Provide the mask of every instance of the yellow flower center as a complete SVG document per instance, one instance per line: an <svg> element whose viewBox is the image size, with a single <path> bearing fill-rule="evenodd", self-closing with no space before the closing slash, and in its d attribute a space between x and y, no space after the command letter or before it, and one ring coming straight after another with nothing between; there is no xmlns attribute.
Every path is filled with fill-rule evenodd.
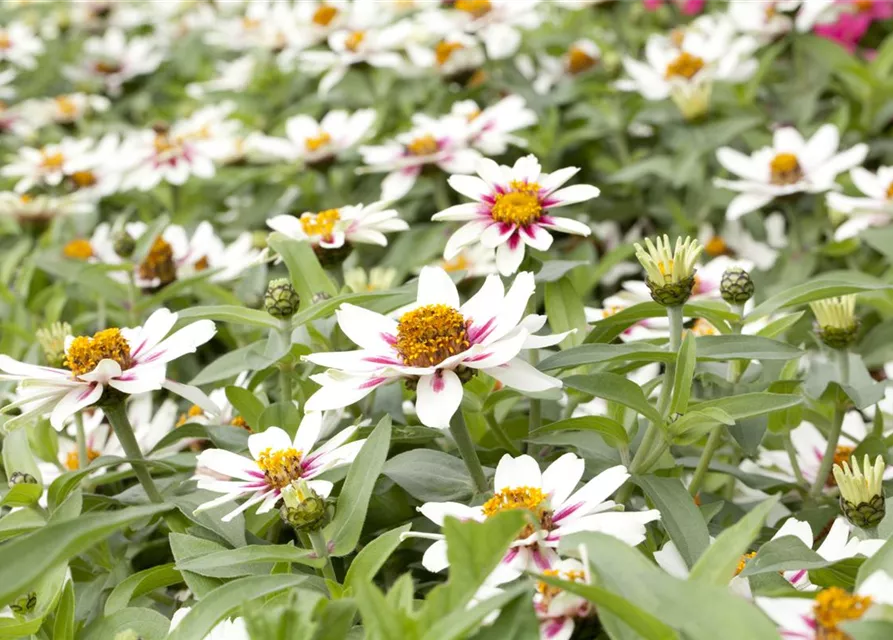
<svg viewBox="0 0 893 640"><path fill-rule="evenodd" d="M739 559L735 572L735 576L738 576L744 569L746 565L749 560L756 556L756 552L750 552L742 555Z"/></svg>
<svg viewBox="0 0 893 640"><path fill-rule="evenodd" d="M449 42L445 40L441 40L435 47L435 57L437 65L441 66L445 65L455 52L466 48L461 43L455 42Z"/></svg>
<svg viewBox="0 0 893 640"><path fill-rule="evenodd" d="M338 221L340 220L340 214L338 209L327 209L316 214L306 213L302 214L300 221L304 233L309 236L319 236L326 239L330 238Z"/></svg>
<svg viewBox="0 0 893 640"><path fill-rule="evenodd" d="M451 260L441 262L441 268L445 271L450 272L467 271L470 265L468 259L462 254L460 254Z"/></svg>
<svg viewBox="0 0 893 640"><path fill-rule="evenodd" d="M321 3L314 13L312 20L314 23L322 27L327 27L339 13L338 9L325 3Z"/></svg>
<svg viewBox="0 0 893 640"><path fill-rule="evenodd" d="M456 0L454 5L455 9L471 14L474 18L479 18L485 15L491 11L492 7L490 0Z"/></svg>
<svg viewBox="0 0 893 640"><path fill-rule="evenodd" d="M43 150L41 165L45 170L60 170L64 163L65 159L63 154L59 152L50 153Z"/></svg>
<svg viewBox="0 0 893 640"><path fill-rule="evenodd" d="M176 267L173 256L173 250L170 244L164 240L162 236L158 236L154 241L152 246L144 261L138 266L138 273L141 279L146 280L160 280L160 286L168 284L172 282L176 279Z"/></svg>
<svg viewBox="0 0 893 640"><path fill-rule="evenodd" d="M714 257L727 254L728 252L728 246L724 239L720 236L713 236L704 246L704 250L709 256Z"/></svg>
<svg viewBox="0 0 893 640"><path fill-rule="evenodd" d="M245 420L242 416L236 416L230 421L230 425L244 429L247 431L251 432L252 430Z"/></svg>
<svg viewBox="0 0 893 640"><path fill-rule="evenodd" d="M541 504L546 500L546 496L540 488L523 486L522 487L506 488L497 493L485 503L482 508L485 516L490 517L498 513L512 510L523 509L537 512Z"/></svg>
<svg viewBox="0 0 893 640"><path fill-rule="evenodd" d="M416 138L406 145L406 150L410 155L417 156L425 156L434 154L438 151L439 146L437 141L432 134L427 134Z"/></svg>
<svg viewBox="0 0 893 640"><path fill-rule="evenodd" d="M669 37L672 44L677 48L682 48L685 38L685 30L680 28L671 30Z"/></svg>
<svg viewBox="0 0 893 640"><path fill-rule="evenodd" d="M477 69L467 81L466 86L471 89L477 88L483 86L487 81L489 77L486 71L482 69Z"/></svg>
<svg viewBox="0 0 893 640"><path fill-rule="evenodd" d="M165 131L160 133L156 133L153 143L155 152L157 156L176 155L181 147L181 142L170 138Z"/></svg>
<svg viewBox="0 0 893 640"><path fill-rule="evenodd" d="M563 580L573 582L585 582L585 572L578 570L571 570L563 571L555 569L547 569L542 572L544 576L556 577ZM543 605L547 608L555 596L559 595L563 590L559 587L554 586L538 580L536 590L543 596Z"/></svg>
<svg viewBox="0 0 893 640"><path fill-rule="evenodd" d="M243 28L247 30L255 30L260 26L261 22L258 20L247 17L243 17L241 21Z"/></svg>
<svg viewBox="0 0 893 640"><path fill-rule="evenodd" d="M80 463L78 451L71 451L66 455L65 466L66 468L73 471L80 469ZM94 449L87 447L87 455L88 463L100 457L100 453Z"/></svg>
<svg viewBox="0 0 893 640"><path fill-rule="evenodd" d="M576 46L572 46L568 51L567 56L566 68L569 73L575 75L583 72L591 68L596 64L597 60L580 47Z"/></svg>
<svg viewBox="0 0 893 640"><path fill-rule="evenodd" d="M11 39L10 39L7 31L3 30L4 31L0 31L0 49L7 50L11 48L12 44Z"/></svg>
<svg viewBox="0 0 893 640"><path fill-rule="evenodd" d="M113 360L119 364L122 370L128 369L131 365L130 346L118 328L110 328L95 333L93 337L81 336L74 338L67 349L63 363L76 377L93 371L100 361L107 359Z"/></svg>
<svg viewBox="0 0 893 640"><path fill-rule="evenodd" d="M181 414L176 424L176 427L180 427L189 422L191 418L202 416L204 414L204 410L197 405L192 405L186 413Z"/></svg>
<svg viewBox="0 0 893 640"><path fill-rule="evenodd" d="M497 195L491 210L491 216L494 221L526 226L538 220L542 214L542 208L538 195L541 188L539 184L512 180L510 184L510 191Z"/></svg>
<svg viewBox="0 0 893 640"><path fill-rule="evenodd" d="M702 318L697 318L690 331L696 336L706 336L717 335L718 333L715 327L706 320Z"/></svg>
<svg viewBox="0 0 893 640"><path fill-rule="evenodd" d="M813 609L816 622L818 627L816 636L817 640L849 640L850 636L838 628L839 623L861 619L872 604L872 598L868 596L860 596L852 594L838 587L831 587L823 590L816 596Z"/></svg>
<svg viewBox="0 0 893 640"><path fill-rule="evenodd" d="M71 179L77 188L85 188L93 186L97 184L97 179L94 173L88 170L74 172L71 176Z"/></svg>
<svg viewBox="0 0 893 640"><path fill-rule="evenodd" d="M774 18L777 14L777 9L774 2L770 2L767 6L765 10L765 19L768 21Z"/></svg>
<svg viewBox="0 0 893 640"><path fill-rule="evenodd" d="M856 0L853 3L858 12L869 12L873 10L874 6L874 0Z"/></svg>
<svg viewBox="0 0 893 640"><path fill-rule="evenodd" d="M267 482L272 486L280 489L301 478L303 469L301 462L303 455L302 451L290 448L274 451L270 448L263 450L257 460L258 467L264 472Z"/></svg>
<svg viewBox="0 0 893 640"><path fill-rule="evenodd" d="M194 267L196 271L203 271L209 268L209 260L207 256L203 256L195 262Z"/></svg>
<svg viewBox="0 0 893 640"><path fill-rule="evenodd" d="M407 366L424 367L435 366L449 357L467 350L470 345L467 335L467 323L464 317L458 310L443 304L429 304L405 313L399 318L397 337L395 348Z"/></svg>
<svg viewBox="0 0 893 640"><path fill-rule="evenodd" d="M353 52L357 52L359 47L365 38L365 32L360 30L354 31L349 35L345 41L345 47L349 50Z"/></svg>
<svg viewBox="0 0 893 640"><path fill-rule="evenodd" d="M311 152L316 151L325 146L331 142L331 136L325 132L320 132L320 134L306 139L305 144L306 149Z"/></svg>
<svg viewBox="0 0 893 640"><path fill-rule="evenodd" d="M887 199L889 199L893 200L893 182L891 182L886 191L886 195Z"/></svg>
<svg viewBox="0 0 893 640"><path fill-rule="evenodd" d="M677 58L668 64L665 72L665 76L667 80L677 77L688 79L693 78L697 73L703 69L705 62L701 57L683 51Z"/></svg>
<svg viewBox="0 0 893 640"><path fill-rule="evenodd" d="M844 462L849 463L854 451L854 447L843 445L838 445L834 453L833 464L836 465L842 466ZM826 482L826 486L832 487L837 485L833 473L829 472Z"/></svg>
<svg viewBox="0 0 893 640"><path fill-rule="evenodd" d="M770 183L777 185L785 185L794 184L800 181L803 177L803 172L796 155L791 153L779 153L774 157L770 163Z"/></svg>
<svg viewBox="0 0 893 640"><path fill-rule="evenodd" d="M78 108L75 102L69 97L64 95L55 97L54 101L57 109L61 115L67 118L74 118L78 113Z"/></svg>
<svg viewBox="0 0 893 640"><path fill-rule="evenodd" d="M67 243L63 249L63 255L68 258L80 260L86 260L94 256L92 246L89 240L82 238L78 238Z"/></svg>
<svg viewBox="0 0 893 640"><path fill-rule="evenodd" d="M117 73L122 70L122 65L120 63L112 61L97 61L94 66L95 71L103 75L111 75Z"/></svg>

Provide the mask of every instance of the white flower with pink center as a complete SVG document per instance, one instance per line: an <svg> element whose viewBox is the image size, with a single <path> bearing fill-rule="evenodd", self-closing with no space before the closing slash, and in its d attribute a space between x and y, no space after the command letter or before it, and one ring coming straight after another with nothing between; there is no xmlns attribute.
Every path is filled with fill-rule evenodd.
<svg viewBox="0 0 893 640"><path fill-rule="evenodd" d="M519 159L511 168L487 159L481 159L476 166L477 176L453 175L449 180L450 187L476 202L452 206L434 215L434 220L467 222L448 239L443 258L450 261L466 246L479 242L486 247L496 250L496 263L501 275L511 275L517 271L523 260L526 246L542 251L549 250L553 240L550 230L586 236L592 232L588 225L573 219L553 216L552 211L560 207L587 201L600 195L599 189L590 185L577 185L559 188L580 170L576 167L568 167L552 173L544 173L537 159L532 154Z"/></svg>
<svg viewBox="0 0 893 640"><path fill-rule="evenodd" d="M455 285L444 270L436 267L424 267L420 274L417 301L396 319L345 303L336 313L340 329L361 348L353 351L318 353L305 356L306 360L331 369L312 378L323 386L307 400L306 409L311 411L335 409L353 404L384 384L409 378L417 387L416 411L420 421L428 427L446 428L460 404L463 393L461 376L482 371L508 386L523 392L541 392L562 387L560 381L539 371L519 356L522 350L556 345L568 334L537 336L532 334L544 326L547 317L536 315L523 316L527 302L535 289L533 274L525 272L518 275L507 293L499 276L489 276L476 294L462 305Z"/></svg>
<svg viewBox="0 0 893 640"><path fill-rule="evenodd" d="M207 449L197 457L198 488L224 494L199 506L197 511L207 510L243 497L249 498L221 519L226 523L259 502L257 514L270 512L281 498L282 489L300 480L306 481L309 487L323 498L328 498L334 483L316 478L325 471L351 463L359 452L365 440L346 443L354 434L357 427L348 427L317 447L323 422L322 414L318 412L307 412L302 420L295 436L291 438L283 429L275 426L249 436L248 443L251 459L223 449Z"/></svg>

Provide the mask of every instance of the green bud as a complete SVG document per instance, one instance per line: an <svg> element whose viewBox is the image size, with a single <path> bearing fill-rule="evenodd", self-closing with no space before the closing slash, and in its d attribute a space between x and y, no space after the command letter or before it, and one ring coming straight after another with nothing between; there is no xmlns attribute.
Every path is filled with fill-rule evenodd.
<svg viewBox="0 0 893 640"><path fill-rule="evenodd" d="M815 332L825 345L834 349L845 349L855 342L860 326L859 320L855 314L856 295L848 295L835 298L830 298L810 303L810 307L816 317Z"/></svg>
<svg viewBox="0 0 893 640"><path fill-rule="evenodd" d="M737 267L733 267L726 270L723 274L721 279L720 290L722 298L728 303L734 305L743 305L754 295L754 285L748 272L743 269Z"/></svg>
<svg viewBox="0 0 893 640"><path fill-rule="evenodd" d="M10 476L8 482L10 487L20 484L38 484L37 478L25 472L15 471Z"/></svg>
<svg viewBox="0 0 893 640"><path fill-rule="evenodd" d="M645 238L645 246L635 243L636 256L646 272L646 282L653 300L664 306L681 306L689 299L695 284L695 263L704 249L697 240L690 238L677 238L675 245L671 244L668 236L664 235L653 242L650 238Z"/></svg>
<svg viewBox="0 0 893 640"><path fill-rule="evenodd" d="M650 290L652 299L665 307L681 306L690 298L695 282L694 274L684 280L677 282L663 284L657 283L649 278L646 278L646 284Z"/></svg>
<svg viewBox="0 0 893 640"><path fill-rule="evenodd" d="M278 278L270 281L266 290L264 297L264 302L265 310L272 316L278 319L287 319L294 315L298 309L300 298L291 283L287 278Z"/></svg>
<svg viewBox="0 0 893 640"><path fill-rule="evenodd" d="M33 612L37 604L37 596L36 592L32 591L18 598L12 603L10 604L10 608L16 615L25 615Z"/></svg>
<svg viewBox="0 0 893 640"><path fill-rule="evenodd" d="M282 493L284 503L280 508L280 516L284 522L299 531L315 531L321 528L325 524L326 516L326 502L302 478L283 488Z"/></svg>
<svg viewBox="0 0 893 640"><path fill-rule="evenodd" d="M136 242L130 234L123 230L114 234L113 239L113 249L118 256L125 259L132 256L136 247Z"/></svg>
<svg viewBox="0 0 893 640"><path fill-rule="evenodd" d="M873 464L867 454L860 465L858 458L832 466L832 473L840 492L840 507L843 514L853 525L863 528L876 527L885 516L885 498L883 484L883 476L887 465L881 456L877 456Z"/></svg>
<svg viewBox="0 0 893 640"><path fill-rule="evenodd" d="M62 367L65 359L65 340L71 333L73 328L67 323L56 322L46 328L40 329L36 332L36 337L43 350L48 365L57 368Z"/></svg>

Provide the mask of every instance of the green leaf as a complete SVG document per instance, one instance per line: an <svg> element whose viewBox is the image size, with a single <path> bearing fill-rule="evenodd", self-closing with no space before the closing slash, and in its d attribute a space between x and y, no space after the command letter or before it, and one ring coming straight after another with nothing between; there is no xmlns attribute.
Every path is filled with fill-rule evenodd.
<svg viewBox="0 0 893 640"><path fill-rule="evenodd" d="M485 626L474 636L475 640L540 640L539 621L534 610L532 599L528 592L522 592L507 605L502 607L498 618L494 623Z"/></svg>
<svg viewBox="0 0 893 640"><path fill-rule="evenodd" d="M759 360L789 360L803 356L805 352L786 343L755 335L716 335L697 337L697 352L699 360L717 360L722 361L734 359Z"/></svg>
<svg viewBox="0 0 893 640"><path fill-rule="evenodd" d="M196 638L203 638L224 618L232 611L253 599L258 598L298 586L307 579L306 575L278 574L266 576L251 576L237 579L220 586L209 593L192 607L169 636L167 640L192 640Z"/></svg>
<svg viewBox="0 0 893 640"><path fill-rule="evenodd" d="M769 338L773 338L783 333L797 322L805 314L805 310L781 316L773 320L756 332L756 335Z"/></svg>
<svg viewBox="0 0 893 640"><path fill-rule="evenodd" d="M362 549L352 561L345 577L344 588L350 588L358 582L371 582L378 571L400 544L402 540L402 534L410 530L411 524L406 524L381 535Z"/></svg>
<svg viewBox="0 0 893 640"><path fill-rule="evenodd" d="M788 535L765 543L754 558L748 562L741 575L745 577L762 573L794 570L823 568L831 564L807 546L798 538L792 535Z"/></svg>
<svg viewBox="0 0 893 640"><path fill-rule="evenodd" d="M392 606L380 589L374 583L361 581L354 584L358 606L362 619L364 630L370 640L403 640L417 637L416 633L410 635L404 625L408 622L399 610Z"/></svg>
<svg viewBox="0 0 893 640"><path fill-rule="evenodd" d="M324 529L325 539L334 543L331 554L336 557L347 555L355 550L364 524L369 503L376 480L381 473L385 463L390 443L391 421L389 416L385 416L379 422L362 447L354 461L350 466L341 492L338 499L336 512L333 521Z"/></svg>
<svg viewBox="0 0 893 640"><path fill-rule="evenodd" d="M583 416L557 421L546 425L530 433L530 438L549 433L564 431L594 431L603 437L609 446L615 447L629 444L629 436L622 424L611 418L603 416Z"/></svg>
<svg viewBox="0 0 893 640"><path fill-rule="evenodd" d="M227 386L225 390L227 398L239 414L246 422L250 426L255 426L260 424L260 417L266 408L264 404L253 392L243 388L235 386Z"/></svg>
<svg viewBox="0 0 893 640"><path fill-rule="evenodd" d="M83 640L108 640L116 638L118 634L128 631L134 631L141 640L166 640L171 622L163 615L153 610L144 608L126 608L116 612L110 616L99 619L87 627L79 636Z"/></svg>
<svg viewBox="0 0 893 640"><path fill-rule="evenodd" d="M175 560L181 562L191 558L199 557L226 549L223 545L213 541L178 533L171 533L169 539L171 550ZM199 600L222 584L220 579L205 576L183 570L182 576L188 587Z"/></svg>
<svg viewBox="0 0 893 640"><path fill-rule="evenodd" d="M666 308L655 302L644 302L629 307L619 312L593 324L593 328L585 339L584 343L601 343L610 342L635 323L649 318L666 316ZM683 309L685 317L703 317L723 333L729 331L729 323L739 319L738 315L730 310L725 303L715 303L707 301L686 304Z"/></svg>
<svg viewBox="0 0 893 640"><path fill-rule="evenodd" d="M399 454L387 461L381 473L388 477L413 497L423 502L435 501L440 502L468 499L475 493L475 487L463 462L458 458L443 452L429 449L413 449Z"/></svg>
<svg viewBox="0 0 893 640"><path fill-rule="evenodd" d="M55 619L53 627L53 640L74 640L75 636L75 595L72 581L66 580L59 603L55 612Z"/></svg>
<svg viewBox="0 0 893 640"><path fill-rule="evenodd" d="M572 376L563 380L566 386L587 394L624 405L658 424L663 424L663 419L654 407L649 403L640 387L635 383L620 375L609 373L598 373L596 374Z"/></svg>
<svg viewBox="0 0 893 640"><path fill-rule="evenodd" d="M560 347L563 349L581 344L585 338L585 332L587 325L582 295L578 293L569 279L565 276L554 282L547 282L545 286L544 302L549 324L554 333L560 333L576 329L576 332L568 336L560 343Z"/></svg>
<svg viewBox="0 0 893 640"><path fill-rule="evenodd" d="M220 305L216 306L200 306L183 310L178 313L180 320L191 320L208 319L216 321L257 327L269 329L279 329L281 325L280 321L270 315L265 311L232 305Z"/></svg>
<svg viewBox="0 0 893 640"><path fill-rule="evenodd" d="M583 365L599 364L609 362L671 362L675 356L664 348L643 342L632 342L621 344L586 344L568 349L564 351L550 355L539 364L538 368L544 371L577 367Z"/></svg>
<svg viewBox="0 0 893 640"><path fill-rule="evenodd" d="M802 398L797 395L756 392L701 402L690 406L688 410L704 410L710 408L720 408L736 421L755 416L762 415L796 406L802 402Z"/></svg>
<svg viewBox="0 0 893 640"><path fill-rule="evenodd" d="M850 274L840 273L833 277L821 277L799 285L792 286L769 298L752 310L745 318L745 322L751 322L756 319L770 314L780 309L795 306L822 299L854 293L890 290L893 286L886 284L859 273L854 272Z"/></svg>
<svg viewBox="0 0 893 640"><path fill-rule="evenodd" d="M848 635L848 640L888 640L893 637L893 621L887 620L862 620L854 622L848 622L840 624L840 629Z"/></svg>
<svg viewBox="0 0 893 640"><path fill-rule="evenodd" d="M37 502L43 493L43 486L39 484L23 483L12 485L0 501L0 506L19 507L27 507Z"/></svg>
<svg viewBox="0 0 893 640"><path fill-rule="evenodd" d="M698 580L725 588L734 576L734 572L741 557L748 549L757 536L768 514L778 501L778 496L774 496L761 503L749 512L736 523L721 533L705 551L691 569L690 580Z"/></svg>
<svg viewBox="0 0 893 640"><path fill-rule="evenodd" d="M535 276L535 282L551 284L566 278L566 274L579 267L589 266L589 262L584 260L549 260L543 264Z"/></svg>
<svg viewBox="0 0 893 640"><path fill-rule="evenodd" d="M730 415L721 409L715 407L698 410L691 410L671 423L668 427L668 434L674 444L689 444L695 442L707 433L720 425L730 426L736 424Z"/></svg>
<svg viewBox="0 0 893 640"><path fill-rule="evenodd" d="M498 610L523 593L528 593L528 586L521 584L509 588L502 592L481 602L469 609L455 609L448 615L440 619L422 636L422 640L458 640L466 638L469 632L477 627L492 612Z"/></svg>
<svg viewBox="0 0 893 640"><path fill-rule="evenodd" d="M105 603L104 614L107 617L127 607L133 599L157 589L174 585L183 582L181 574L172 563L152 567L129 576L117 585L109 595Z"/></svg>
<svg viewBox="0 0 893 640"><path fill-rule="evenodd" d="M890 537L873 555L866 560L859 570L856 582L857 587L861 585L866 579L878 571L884 571L889 575L893 576L893 537Z"/></svg>
<svg viewBox="0 0 893 640"><path fill-rule="evenodd" d="M692 567L709 545L709 534L704 520L692 497L678 478L662 477L649 475L632 478L634 482L639 485L661 514L661 521L688 566Z"/></svg>
<svg viewBox="0 0 893 640"><path fill-rule="evenodd" d="M300 297L300 310L303 311L311 307L315 296L321 293L333 297L338 293L334 283L328 276L320 265L309 243L291 239L275 231L268 239L268 245L280 255L288 268L292 283Z"/></svg>
<svg viewBox="0 0 893 640"><path fill-rule="evenodd" d="M252 545L230 550L223 550L177 562L176 567L179 571L186 571L216 577L230 577L230 570L238 571L238 565L254 563L272 563L281 562L302 564L312 566L319 566L323 564L322 560L316 557L312 550L299 549L290 544L272 544L270 545Z"/></svg>
<svg viewBox="0 0 893 640"><path fill-rule="evenodd" d="M74 519L48 525L37 531L21 536L0 546L0 564L4 569L5 578L0 585L0 605L8 604L49 569L90 548L115 531L141 520L146 519L170 509L169 505L162 504L127 508L119 511L107 513L90 513Z"/></svg>
<svg viewBox="0 0 893 640"><path fill-rule="evenodd" d="M135 247L130 260L135 264L139 264L143 262L149 253L156 238L161 235L170 222L170 217L166 214L161 214L150 223L146 227L142 235L136 239Z"/></svg>
<svg viewBox="0 0 893 640"><path fill-rule="evenodd" d="M42 527L45 523L44 519L38 512L28 509L21 510L9 513L0 518L0 541L17 536Z"/></svg>
<svg viewBox="0 0 893 640"><path fill-rule="evenodd" d="M678 353L670 411L671 413L685 413L688 405L696 362L696 342L692 332L686 332Z"/></svg>

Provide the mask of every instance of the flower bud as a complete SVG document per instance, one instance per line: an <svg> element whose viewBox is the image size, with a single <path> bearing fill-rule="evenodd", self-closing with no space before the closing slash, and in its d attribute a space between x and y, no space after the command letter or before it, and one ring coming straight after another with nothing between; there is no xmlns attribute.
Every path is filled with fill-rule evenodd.
<svg viewBox="0 0 893 640"><path fill-rule="evenodd" d="M20 484L38 484L37 478L25 472L15 471L10 476L8 482L10 487Z"/></svg>
<svg viewBox="0 0 893 640"><path fill-rule="evenodd" d="M72 331L71 326L67 323L56 322L46 328L36 331L36 337L43 350L48 365L57 368L62 367L65 357L65 341Z"/></svg>
<svg viewBox="0 0 893 640"><path fill-rule="evenodd" d="M291 283L287 278L272 279L269 283L264 296L264 305L267 312L272 316L278 319L287 319L294 315L298 309L300 298Z"/></svg>
<svg viewBox="0 0 893 640"><path fill-rule="evenodd" d="M130 234L123 230L113 234L113 248L115 253L120 257L125 259L132 256L136 247L136 242Z"/></svg>
<svg viewBox="0 0 893 640"><path fill-rule="evenodd" d="M325 500L318 495L302 478L290 484L281 490L284 503L280 508L280 515L283 521L299 531L315 531L319 529L325 524L326 508Z"/></svg>
<svg viewBox="0 0 893 640"><path fill-rule="evenodd" d="M722 298L728 303L734 305L743 305L754 295L754 285L748 272L743 269L737 267L733 267L726 270L723 274L721 279L720 290Z"/></svg>
<svg viewBox="0 0 893 640"><path fill-rule="evenodd" d="M855 315L856 295L848 295L835 298L830 298L813 302L809 305L816 317L815 332L825 345L834 349L845 349L854 343L860 326L859 320Z"/></svg>
<svg viewBox="0 0 893 640"><path fill-rule="evenodd" d="M636 242L636 256L646 272L646 282L653 300L664 306L681 306L689 299L695 284L695 264L703 249L697 240L690 238L677 238L675 246L672 250L668 236L664 235L653 242L649 239L645 240L645 248Z"/></svg>
<svg viewBox="0 0 893 640"><path fill-rule="evenodd" d="M353 248L349 243L345 242L341 247L328 248L317 245L312 246L319 262L324 268L328 268L340 266L352 252Z"/></svg>
<svg viewBox="0 0 893 640"><path fill-rule="evenodd" d="M33 612L37 604L37 596L36 592L32 591L17 598L14 602L10 604L10 608L16 615L25 615Z"/></svg>
<svg viewBox="0 0 893 640"><path fill-rule="evenodd" d="M325 292L321 291L314 294L312 298L312 303L317 304L329 299L333 296Z"/></svg>
<svg viewBox="0 0 893 640"><path fill-rule="evenodd" d="M876 527L885 516L885 496L882 482L886 464L882 456L878 456L872 466L869 456L865 454L861 467L857 459L833 465L832 472L840 492L840 510L851 524L863 528Z"/></svg>

